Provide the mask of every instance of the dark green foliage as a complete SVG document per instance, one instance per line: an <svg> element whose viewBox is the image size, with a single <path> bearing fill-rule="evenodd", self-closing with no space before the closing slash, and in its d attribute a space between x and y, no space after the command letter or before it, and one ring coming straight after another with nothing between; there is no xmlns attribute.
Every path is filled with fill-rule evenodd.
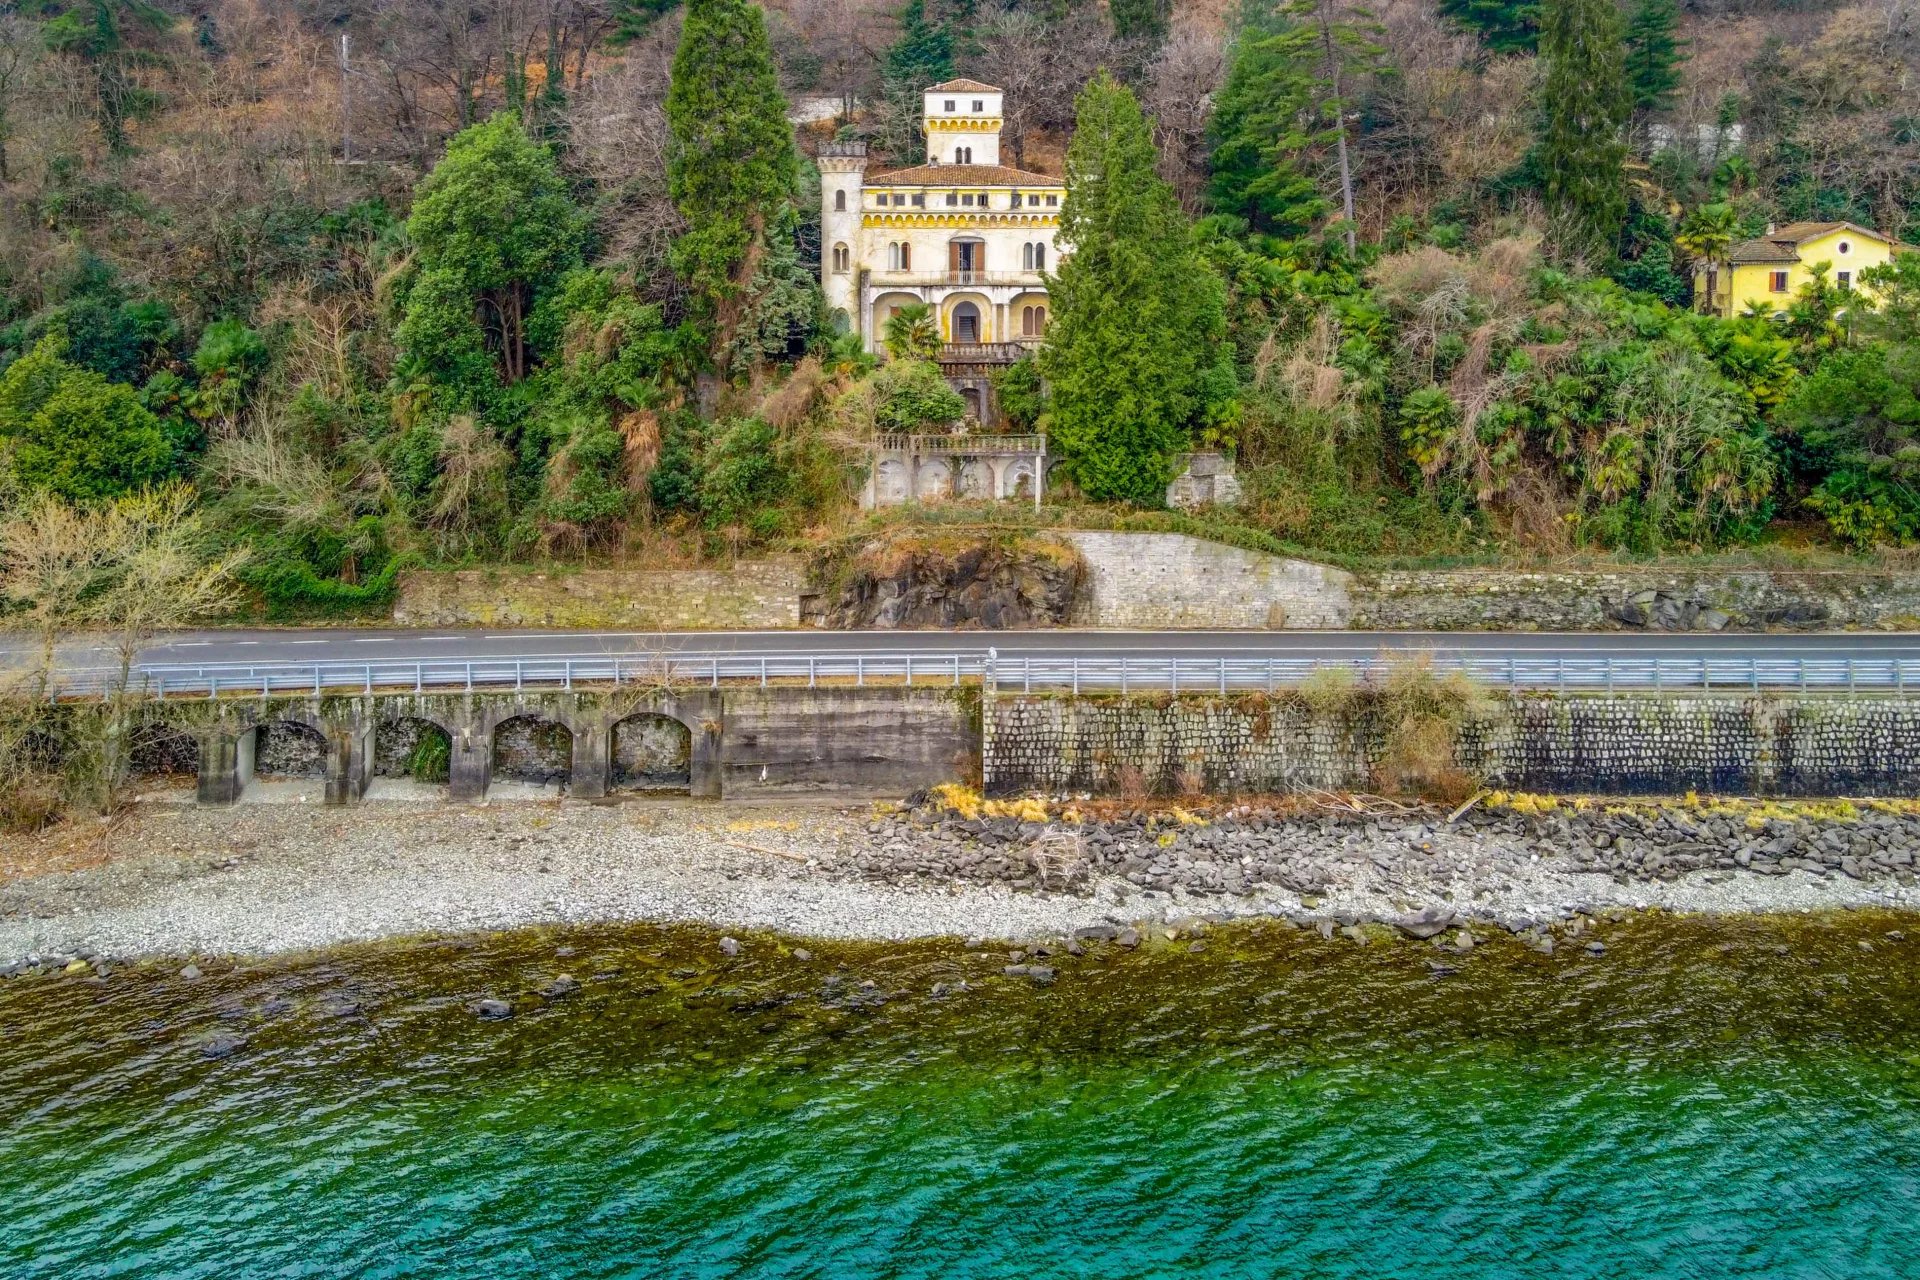
<svg viewBox="0 0 1920 1280"><path fill-rule="evenodd" d="M401 376L426 384L434 398L450 409L466 409L489 403L500 385L518 382L529 372L531 355L526 325L542 294L584 254L585 223L548 148L531 140L517 120L504 114L461 132L450 142L445 157L421 183L406 230L416 251L418 273L406 291L405 314L394 336L405 354Z"/></svg>
<svg viewBox="0 0 1920 1280"><path fill-rule="evenodd" d="M1538 162L1557 253L1564 260L1599 265L1612 260L1628 208L1623 167L1627 148L1622 134L1630 105L1623 66L1621 24L1612 0L1556 0L1545 8L1540 45L1547 69L1541 93L1544 123Z"/></svg>
<svg viewBox="0 0 1920 1280"><path fill-rule="evenodd" d="M84 251L72 265L49 281L46 307L10 328L0 328L0 368L52 333L62 337L65 359L115 382L137 382L145 368L178 337L178 327L165 305L152 300L131 300L113 268L99 257Z"/></svg>
<svg viewBox="0 0 1920 1280"><path fill-rule="evenodd" d="M1791 434L1802 466L1822 478L1807 500L1839 537L1858 547L1909 542L1920 535L1920 346L1874 344L1862 349L1837 352L1823 360L1781 409L1781 425Z"/></svg>
<svg viewBox="0 0 1920 1280"><path fill-rule="evenodd" d="M699 487L699 504L706 525L712 529L740 529L761 538L774 536L783 530L785 515L779 506L791 483L791 476L780 456L781 441L777 429L759 418L747 418L717 425L715 438L706 453L705 472Z"/></svg>
<svg viewBox="0 0 1920 1280"><path fill-rule="evenodd" d="M941 374L937 366L925 360L895 359L883 366L874 376L876 427L885 432L910 433L947 427L959 421L966 413L966 403Z"/></svg>
<svg viewBox="0 0 1920 1280"><path fill-rule="evenodd" d="M703 446L701 423L690 414L676 413L667 416L659 457L649 477L650 498L656 510L666 513L695 513L700 507L700 451Z"/></svg>
<svg viewBox="0 0 1920 1280"><path fill-rule="evenodd" d="M1275 43L1276 28L1271 21L1245 26L1236 41L1227 78L1220 91L1208 126L1212 166L1207 199L1214 210L1240 219L1255 233L1286 238L1303 235L1324 216L1329 205L1314 180L1299 167L1297 154L1308 142L1300 122L1311 109L1314 87L1312 74L1289 49Z"/></svg>
<svg viewBox="0 0 1920 1280"><path fill-rule="evenodd" d="M692 293L700 320L714 325L716 350L723 359L730 350L739 320L740 301L752 278L750 259L765 251L771 223L795 193L797 158L761 9L745 0L690 0L673 67L667 106L670 139L668 174L670 196L687 224L671 253L675 269Z"/></svg>
<svg viewBox="0 0 1920 1280"><path fill-rule="evenodd" d="M1441 12L1460 26L1476 35L1487 50L1497 54L1531 51L1539 39L1540 5L1536 0L1440 0Z"/></svg>
<svg viewBox="0 0 1920 1280"><path fill-rule="evenodd" d="M1115 34L1122 39L1138 39L1155 46L1164 41L1168 33L1171 5L1170 0L1109 0L1109 12Z"/></svg>
<svg viewBox="0 0 1920 1280"><path fill-rule="evenodd" d="M450 740L446 732L438 727L422 723L412 751L408 754L405 764L406 774L415 781L432 784L447 782L450 772Z"/></svg>
<svg viewBox="0 0 1920 1280"><path fill-rule="evenodd" d="M1001 413L1012 426L1023 430L1035 428L1047 411L1048 399L1038 361L1028 355L1000 371L995 380L995 389Z"/></svg>
<svg viewBox="0 0 1920 1280"><path fill-rule="evenodd" d="M1064 260L1051 285L1055 314L1040 361L1053 394L1053 438L1087 496L1159 506L1171 475L1170 455L1187 446L1191 433L1227 421L1237 383L1225 347L1224 289L1192 248L1189 229L1170 188L1158 175L1151 131L1132 92L1102 74L1080 96L1075 134L1067 156L1067 194L1060 234L1076 251Z"/></svg>
<svg viewBox="0 0 1920 1280"><path fill-rule="evenodd" d="M1676 39L1679 16L1677 0L1636 0L1626 31L1626 71L1634 110L1655 114L1670 111L1681 80L1680 66L1685 60L1684 43Z"/></svg>
<svg viewBox="0 0 1920 1280"><path fill-rule="evenodd" d="M769 222L765 244L746 291L747 313L734 339L730 367L747 368L757 363L791 361L803 356L816 335L824 328L824 301L819 287L817 269L803 261L800 252L800 218L792 204L782 204Z"/></svg>
<svg viewBox="0 0 1920 1280"><path fill-rule="evenodd" d="M51 335L0 375L0 439L9 451L9 464L19 484L30 490L47 490L76 503L122 495L168 479L175 463L174 450L158 419L142 404L134 388L63 360L63 342Z"/></svg>

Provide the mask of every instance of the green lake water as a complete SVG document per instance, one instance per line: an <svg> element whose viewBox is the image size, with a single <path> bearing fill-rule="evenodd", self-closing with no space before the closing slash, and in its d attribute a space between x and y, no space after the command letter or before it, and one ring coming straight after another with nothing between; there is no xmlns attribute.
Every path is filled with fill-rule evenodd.
<svg viewBox="0 0 1920 1280"><path fill-rule="evenodd" d="M1601 929L1607 953L1541 956L1503 938L1461 957L1413 941L1364 947L1278 926L1237 926L1129 952L1097 945L1041 988L953 942L813 946L810 962L758 935L732 960L704 932L639 927L362 948L180 980L165 969L0 984L0 1278L106 1277L1019 1277L1909 1277L1920 1275L1920 920L1862 913L1815 920L1645 920ZM482 995L513 1000L512 1020L481 1023L464 1006ZM210 1061L202 1047L218 1034L246 1037L241 1052ZM562 972L584 984L564 1000L534 994Z"/></svg>

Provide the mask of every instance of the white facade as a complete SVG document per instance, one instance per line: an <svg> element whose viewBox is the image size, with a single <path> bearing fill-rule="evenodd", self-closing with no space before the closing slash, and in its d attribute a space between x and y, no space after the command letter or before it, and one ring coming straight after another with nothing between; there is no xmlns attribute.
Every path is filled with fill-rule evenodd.
<svg viewBox="0 0 1920 1280"><path fill-rule="evenodd" d="M894 310L916 303L932 304L955 359L1006 361L1040 340L1049 312L1044 274L1058 266L1058 225L1066 188L1059 178L1000 165L1003 94L994 87L959 79L924 92L928 164L868 175L864 143L830 144L822 149L822 286L837 323L862 335L869 350L879 351L886 319Z"/></svg>

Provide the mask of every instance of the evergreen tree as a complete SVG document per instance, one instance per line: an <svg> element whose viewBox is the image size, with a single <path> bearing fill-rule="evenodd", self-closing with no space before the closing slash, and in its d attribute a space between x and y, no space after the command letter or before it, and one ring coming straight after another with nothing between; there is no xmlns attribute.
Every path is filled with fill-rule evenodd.
<svg viewBox="0 0 1920 1280"><path fill-rule="evenodd" d="M421 182L407 227L419 272L407 291L404 316L395 336L406 355L403 371L451 394L450 409L481 404L499 382L516 383L530 371L529 321L542 294L582 257L587 229L549 148L531 140L517 119L504 113L455 135L439 165Z"/></svg>
<svg viewBox="0 0 1920 1280"><path fill-rule="evenodd" d="M1253 232L1287 238L1303 235L1326 213L1327 203L1314 182L1299 166L1295 157L1304 139L1298 124L1309 110L1313 95L1313 76L1288 51L1276 45L1276 27L1271 20L1245 25L1235 43L1229 70L1209 121L1210 161L1209 204L1215 211L1244 220Z"/></svg>
<svg viewBox="0 0 1920 1280"><path fill-rule="evenodd" d="M689 0L666 105L670 136L668 163L669 194L688 226L672 248L673 265L692 293L695 320L712 327L712 350L725 358L741 320L746 288L783 206L792 200L797 179L797 157L761 8L745 0Z"/></svg>
<svg viewBox="0 0 1920 1280"><path fill-rule="evenodd" d="M923 91L954 76L955 63L954 35L948 23L929 17L925 0L909 0L901 14L901 34L888 51L882 68L883 112L879 141L898 160L908 163L924 160L924 136L922 131Z"/></svg>
<svg viewBox="0 0 1920 1280"><path fill-rule="evenodd" d="M1441 12L1461 27L1475 34L1489 52L1500 54L1531 51L1535 48L1539 35L1539 4L1532 0L1440 0Z"/></svg>
<svg viewBox="0 0 1920 1280"><path fill-rule="evenodd" d="M1680 66L1686 59L1684 42L1676 40L1679 13L1676 0L1638 0L1627 25L1626 36L1626 71L1635 111L1649 114L1669 111L1681 82Z"/></svg>
<svg viewBox="0 0 1920 1280"><path fill-rule="evenodd" d="M1627 150L1624 135L1630 103L1625 74L1621 22L1612 0L1551 0L1544 13L1540 47L1547 67L1542 90L1544 131L1539 150L1539 164L1556 250L1562 259L1603 266L1614 254L1628 208L1623 168Z"/></svg>
<svg viewBox="0 0 1920 1280"><path fill-rule="evenodd" d="M609 13L612 21L612 30L608 38L609 43L617 47L627 44L645 34L653 25L680 5L680 0L613 0Z"/></svg>
<svg viewBox="0 0 1920 1280"><path fill-rule="evenodd" d="M1073 247L1051 282L1055 313L1040 360L1053 394L1052 436L1086 495L1160 506L1171 474L1168 456L1185 447L1193 430L1219 421L1231 412L1236 377L1225 348L1224 290L1193 249L1190 232L1171 186L1159 176L1150 127L1134 95L1104 72L1081 93L1066 163L1067 200L1062 212L1061 239Z"/></svg>
<svg viewBox="0 0 1920 1280"><path fill-rule="evenodd" d="M1153 47L1163 43L1168 34L1170 18L1170 0L1110 0L1109 11L1115 35L1122 39L1142 39Z"/></svg>

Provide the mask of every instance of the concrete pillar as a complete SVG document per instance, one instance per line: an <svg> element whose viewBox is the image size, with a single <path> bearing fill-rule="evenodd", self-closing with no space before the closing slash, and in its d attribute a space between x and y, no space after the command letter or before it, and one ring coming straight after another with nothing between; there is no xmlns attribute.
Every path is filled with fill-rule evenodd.
<svg viewBox="0 0 1920 1280"><path fill-rule="evenodd" d="M366 716L357 715L348 723L328 725L325 804L345 805L359 802L364 797L373 772L375 743L375 726L370 709Z"/></svg>
<svg viewBox="0 0 1920 1280"><path fill-rule="evenodd" d="M610 773L611 727L603 715L594 715L583 717L569 717L565 722L572 735L572 750L568 793L575 798L590 799L604 798L609 791Z"/></svg>
<svg viewBox="0 0 1920 1280"><path fill-rule="evenodd" d="M201 731L199 743L199 766L196 796L199 803L213 805L229 805L238 801L254 773L257 729L252 726L237 731L232 725L214 725Z"/></svg>
<svg viewBox="0 0 1920 1280"><path fill-rule="evenodd" d="M464 722L450 725L449 798L456 801L480 802L484 800L490 783L492 758L492 726L485 718L470 715Z"/></svg>
<svg viewBox="0 0 1920 1280"><path fill-rule="evenodd" d="M1754 744L1754 765L1751 785L1753 795L1763 797L1777 794L1780 780L1780 761L1781 709L1774 701L1757 697L1751 704L1752 732Z"/></svg>
<svg viewBox="0 0 1920 1280"><path fill-rule="evenodd" d="M723 723L720 699L716 696L707 715L695 721L691 727L689 761L689 793L692 798L718 800L722 798L722 771Z"/></svg>

